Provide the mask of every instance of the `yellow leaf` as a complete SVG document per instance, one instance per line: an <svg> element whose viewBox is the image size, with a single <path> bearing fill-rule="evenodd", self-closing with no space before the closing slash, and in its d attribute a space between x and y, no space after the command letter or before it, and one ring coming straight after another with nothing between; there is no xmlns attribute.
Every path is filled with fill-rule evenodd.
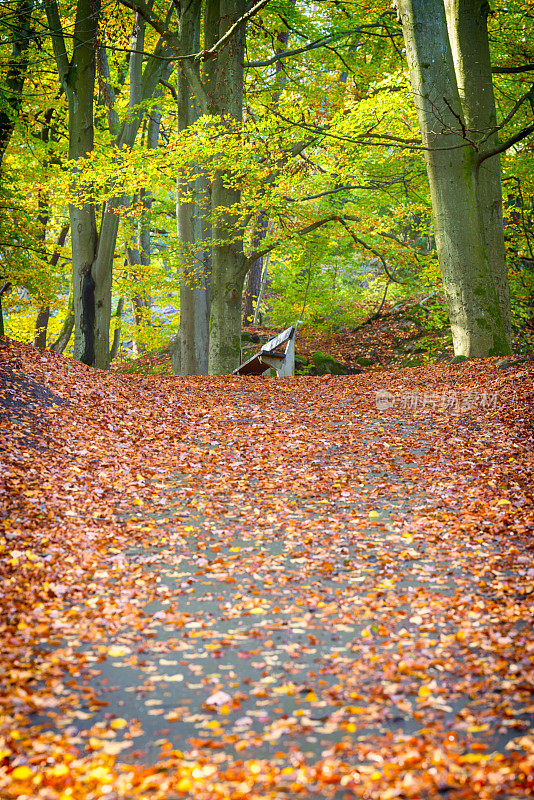
<svg viewBox="0 0 534 800"><path fill-rule="evenodd" d="M369 513L369 517L374 518L375 518L379 516L379 512L375 511L376 510L371 510Z"/></svg>
<svg viewBox="0 0 534 800"><path fill-rule="evenodd" d="M47 776L52 777L63 777L69 774L69 768L64 764L57 764L50 768L46 772Z"/></svg>
<svg viewBox="0 0 534 800"><path fill-rule="evenodd" d="M419 689L418 693L419 697L424 698L428 697L432 694L432 690L427 686L423 685Z"/></svg>
<svg viewBox="0 0 534 800"><path fill-rule="evenodd" d="M109 767L100 766L96 766L88 772L88 777L94 780L99 781L105 781L109 779L111 773Z"/></svg>
<svg viewBox="0 0 534 800"><path fill-rule="evenodd" d="M485 731L489 729L489 723L478 725L474 725L467 728L468 732L478 732Z"/></svg>
<svg viewBox="0 0 534 800"><path fill-rule="evenodd" d="M482 761L487 759L487 757L481 754L469 753L464 755L459 758L459 763L478 763Z"/></svg>
<svg viewBox="0 0 534 800"><path fill-rule="evenodd" d="M99 749L103 746L103 742L102 740L95 737L90 737L89 739L89 743L90 747L94 750Z"/></svg>
<svg viewBox="0 0 534 800"><path fill-rule="evenodd" d="M127 721L123 718L116 718L111 721L110 726L111 728L115 730L119 730L124 728L128 725Z"/></svg>
<svg viewBox="0 0 534 800"><path fill-rule="evenodd" d="M305 697L305 699L309 702L314 702L318 700L316 693L313 691L309 691Z"/></svg>
<svg viewBox="0 0 534 800"><path fill-rule="evenodd" d="M112 657L118 657L126 655L131 652L130 648L123 646L113 645L107 649L107 654Z"/></svg>
<svg viewBox="0 0 534 800"><path fill-rule="evenodd" d="M193 785L192 781L188 778L180 778L180 780L176 786L176 789L181 792L186 792L192 789Z"/></svg>
<svg viewBox="0 0 534 800"><path fill-rule="evenodd" d="M224 704L220 707L219 711L221 714L226 715L227 715L231 713L231 709L229 705L225 704Z"/></svg>
<svg viewBox="0 0 534 800"><path fill-rule="evenodd" d="M14 780L23 781L27 780L32 777L33 773L31 769L26 765L22 765L17 767L12 771L11 776Z"/></svg>

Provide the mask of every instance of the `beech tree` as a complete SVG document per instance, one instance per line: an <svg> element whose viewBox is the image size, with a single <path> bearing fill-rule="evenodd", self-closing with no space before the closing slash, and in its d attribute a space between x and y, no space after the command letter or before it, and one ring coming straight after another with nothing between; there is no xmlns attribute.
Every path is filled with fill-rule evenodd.
<svg viewBox="0 0 534 800"><path fill-rule="evenodd" d="M99 59L100 77L107 108L110 133L115 136L114 146L118 150L133 147L143 116L142 103L151 97L160 80L170 68L170 60L163 39L159 40L152 56L143 69L144 21L135 19L132 38L132 51L129 63L129 101L127 114L121 124L116 110L113 90L108 80L106 51L98 36L101 7L100 0L77 0L72 50L69 58L57 1L47 0L46 9L60 81L69 104L69 157L73 163L73 183L76 190L81 160L92 152L94 145L94 103L97 54ZM84 363L105 369L109 367L110 359L109 333L111 316L111 295L113 263L121 210L129 199L120 193L105 203L100 228L97 227L95 202L70 203L75 333L74 356Z"/></svg>
<svg viewBox="0 0 534 800"><path fill-rule="evenodd" d="M497 129L486 21L489 8L485 0L396 0L403 31L411 80L421 129L431 193L436 241L456 355L480 357L510 353L510 307L503 230L499 153L532 131L526 130L503 146L497 142Z"/></svg>

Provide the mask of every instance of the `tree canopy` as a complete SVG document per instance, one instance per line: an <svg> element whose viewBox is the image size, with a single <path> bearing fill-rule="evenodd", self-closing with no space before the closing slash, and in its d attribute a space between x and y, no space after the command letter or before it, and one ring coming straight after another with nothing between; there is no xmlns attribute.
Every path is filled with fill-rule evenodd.
<svg viewBox="0 0 534 800"><path fill-rule="evenodd" d="M431 33L429 54L412 48L409 15L428 12L430 2L321 2L217 0L177 3L124 0L120 4L14 0L4 4L0 43L2 60L0 121L2 281L16 287L3 297L8 335L53 343L72 305L75 329L74 356L104 369L109 365L115 306L121 297L132 310L122 332L137 348L161 344L179 331L177 368L184 373L228 373L238 364L243 290L270 258L271 312L294 323L307 273L316 287L332 286L327 303L343 321L343 304L375 298L441 290L440 267L456 353L472 356L508 352L511 325L518 329L528 310L532 261L532 197L533 15L528 3L494 4L488 14L482 3L436 0L427 19L440 20L452 81L440 92L435 75L429 77L426 117L421 117L421 86L416 74L438 50L437 33ZM473 19L488 55L484 75L478 75L467 57ZM458 199L459 177L447 207L441 209L451 158L459 156L458 175L468 175L463 202ZM469 95L489 98L486 110L470 111ZM461 209L461 202L478 213L476 226ZM468 286L462 282L470 269L479 276ZM479 245L468 239L479 225ZM480 267L475 267L474 248L480 247ZM512 292L512 315L508 298L508 276Z"/></svg>

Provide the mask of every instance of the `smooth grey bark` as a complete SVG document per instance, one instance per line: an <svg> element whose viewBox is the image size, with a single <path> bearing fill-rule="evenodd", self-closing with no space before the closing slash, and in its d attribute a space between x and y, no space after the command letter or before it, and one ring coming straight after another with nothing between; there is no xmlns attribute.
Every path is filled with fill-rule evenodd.
<svg viewBox="0 0 534 800"><path fill-rule="evenodd" d="M51 345L50 349L55 352L59 353L63 353L69 343L74 327L74 317L73 298L72 293L69 296L67 315L59 335L55 342Z"/></svg>
<svg viewBox="0 0 534 800"><path fill-rule="evenodd" d="M69 159L74 160L82 159L92 151L94 143L93 105L96 67L96 38L100 13L100 0L78 0L77 4L71 57L68 56L56 0L47 0L46 11L60 80L68 100L69 118ZM74 357L86 364L91 365L95 362L95 280L92 267L98 243L95 208L93 204L87 203L79 207L71 203L69 207L72 253L72 276L75 334ZM76 166L73 170L73 185L75 189L78 171Z"/></svg>
<svg viewBox="0 0 534 800"><path fill-rule="evenodd" d="M114 315L116 319L114 334L110 354L110 364L116 357L119 349L121 336L121 325L124 302L124 298L122 296L117 303L116 311Z"/></svg>
<svg viewBox="0 0 534 800"><path fill-rule="evenodd" d="M484 179L487 174L478 169L476 142L472 141L468 118L463 107L461 93L466 98L487 89L474 74L458 81L443 0L396 0L402 25L411 80L421 129L431 193L436 242L456 355L479 357L510 353L510 342L505 283L499 278L503 271L491 263L486 232L487 227ZM457 65L461 65L467 43L462 26L466 15L476 7L474 1L462 3L457 16L449 15L453 41L457 41ZM480 70L484 72L479 38L468 43L475 51L472 59L480 59Z"/></svg>
<svg viewBox="0 0 534 800"><path fill-rule="evenodd" d="M481 153L492 149L498 144L496 112L487 26L487 19L490 9L487 0L445 0L446 16L460 99L468 135ZM511 319L510 296L506 262L502 203L501 160L498 154L478 166L478 201L484 229L485 241L491 273L500 304L503 321L509 339L511 334Z"/></svg>
<svg viewBox="0 0 534 800"><path fill-rule="evenodd" d="M241 199L240 190L233 185L232 175L219 171L215 175L212 187L212 205L213 235L211 289L209 360L209 374L229 374L239 365L241 333L241 310L243 286L248 266L243 250L243 235L242 224L235 210ZM242 25L220 48L211 66L209 89L212 111L225 120L241 122L243 103L243 69L245 38L245 31ZM243 15L246 8L245 0L220 0L217 32L219 41Z"/></svg>
<svg viewBox="0 0 534 800"><path fill-rule="evenodd" d="M259 311L255 311L261 291L263 268L263 257L255 260L247 274L243 300L243 320L245 324L250 324L256 319L262 319ZM269 225L269 218L267 210L263 209L259 212L255 227L255 232L252 238L251 247L253 251L258 250L267 233ZM272 96L271 107L276 108L279 104L281 95L287 81L287 73L279 59L275 65L275 89ZM283 29L278 32L276 38L275 56L279 56L288 46L290 31ZM295 6L295 0L291 0L291 5Z"/></svg>
<svg viewBox="0 0 534 800"><path fill-rule="evenodd" d="M141 217L137 227L137 241L134 247L126 246L126 254L127 262L130 267L130 279L135 284L143 269L149 266L151 262L151 245L150 222L149 216L153 201L153 196L149 189L145 189L140 192L140 200L142 207ZM132 310L137 331L139 331L145 319L146 311L151 308L152 299L146 292L135 291L131 298ZM161 119L161 112L157 106L151 110L147 128L146 147L148 153L158 148ZM137 340L134 344L134 354L142 353L145 349ZM156 88L155 96L161 95L160 91Z"/></svg>
<svg viewBox="0 0 534 800"><path fill-rule="evenodd" d="M180 374L207 374L208 368L209 321L209 277L205 261L202 218L208 211L203 206L205 182L198 168L190 178L178 177L176 189L176 215L177 233L180 262L180 329L179 334L180 359L174 358L173 365L179 366ZM202 0L192 0L189 4L181 9L178 20L180 45L182 54L196 52L200 46ZM180 69L177 77L178 119L179 130L183 131L200 118L202 111L184 71ZM200 81L199 65L193 64L190 68L195 71Z"/></svg>

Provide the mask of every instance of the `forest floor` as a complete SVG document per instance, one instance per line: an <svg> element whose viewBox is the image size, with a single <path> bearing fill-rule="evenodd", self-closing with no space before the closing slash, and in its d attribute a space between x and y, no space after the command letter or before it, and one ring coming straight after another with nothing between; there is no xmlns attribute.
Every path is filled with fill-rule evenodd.
<svg viewBox="0 0 534 800"><path fill-rule="evenodd" d="M97 371L52 353L14 344L1 349L0 498L4 529L0 542L0 798L49 800L134 798L219 800L304 798L503 800L532 797L534 787L533 488L533 361L497 368L495 359L377 371L346 377L249 378L136 375Z"/></svg>

